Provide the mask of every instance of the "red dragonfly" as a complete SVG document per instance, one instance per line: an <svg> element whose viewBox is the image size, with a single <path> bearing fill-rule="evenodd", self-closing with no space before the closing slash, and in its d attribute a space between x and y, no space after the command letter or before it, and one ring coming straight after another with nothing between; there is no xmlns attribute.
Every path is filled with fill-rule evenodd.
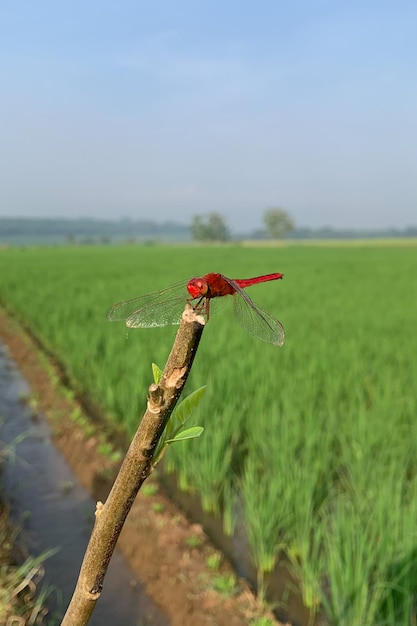
<svg viewBox="0 0 417 626"><path fill-rule="evenodd" d="M209 273L202 277L180 282L164 289L150 293L118 303L111 307L107 314L107 318L111 321L125 321L127 328L149 328L178 324L187 301L198 314L202 314L209 320L211 307L215 299L230 295L233 299L235 316L242 328L259 339L282 347L285 339L285 333L282 324L268 312L253 301L244 290L247 287L260 283L280 279L284 276L280 272L247 279L231 279L219 273Z"/></svg>

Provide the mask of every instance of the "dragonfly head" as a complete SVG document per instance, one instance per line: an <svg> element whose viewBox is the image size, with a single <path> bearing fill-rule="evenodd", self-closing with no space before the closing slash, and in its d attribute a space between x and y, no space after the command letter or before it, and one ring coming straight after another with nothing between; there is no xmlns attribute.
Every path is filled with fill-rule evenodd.
<svg viewBox="0 0 417 626"><path fill-rule="evenodd" d="M202 278L192 278L187 285L187 289L192 298L199 298L205 296L208 292L208 286L207 281Z"/></svg>

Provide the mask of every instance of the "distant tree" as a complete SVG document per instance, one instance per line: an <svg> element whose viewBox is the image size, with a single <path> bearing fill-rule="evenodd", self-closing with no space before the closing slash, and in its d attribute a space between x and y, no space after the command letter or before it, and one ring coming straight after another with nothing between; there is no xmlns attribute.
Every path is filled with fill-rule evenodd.
<svg viewBox="0 0 417 626"><path fill-rule="evenodd" d="M281 208L275 207L266 210L263 216L263 221L266 227L268 235L272 238L280 239L285 237L290 232L294 230L295 226L293 220L288 212Z"/></svg>
<svg viewBox="0 0 417 626"><path fill-rule="evenodd" d="M192 218L191 231L193 238L198 241L226 241L230 239L230 234L229 229L223 216L218 213L213 212L205 215L196 215Z"/></svg>

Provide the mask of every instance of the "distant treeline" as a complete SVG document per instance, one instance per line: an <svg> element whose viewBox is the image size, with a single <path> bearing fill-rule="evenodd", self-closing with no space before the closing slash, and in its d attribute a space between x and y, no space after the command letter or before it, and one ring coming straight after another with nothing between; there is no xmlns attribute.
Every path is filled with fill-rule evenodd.
<svg viewBox="0 0 417 626"><path fill-rule="evenodd" d="M0 244L27 243L106 243L123 242L186 241L191 240L191 228L187 225L172 221L158 223L151 220L131 220L127 218L113 221L87 218L71 219L39 218L20 218L0 217ZM337 229L326 227L315 229L304 227L297 227L287 235L287 239L347 239L370 238L417 237L417 226L410 226L404 229L367 230ZM251 233L238 233L231 239L267 239L266 231L259 230Z"/></svg>
<svg viewBox="0 0 417 626"><path fill-rule="evenodd" d="M125 240L138 241L161 239L181 240L190 239L190 228L186 225L171 221L160 223L149 220L134 221L129 219L123 219L116 221L93 219L89 218L69 219L41 218L12 218L0 217L0 242L5 243L20 240L47 242L64 241L68 243L93 242L108 243Z"/></svg>
<svg viewBox="0 0 417 626"><path fill-rule="evenodd" d="M374 230L334 229L329 227L325 227L317 229L305 228L300 227L288 234L287 239L333 239L384 238L409 237L417 237L417 226L410 226L403 229L390 228L382 230Z"/></svg>

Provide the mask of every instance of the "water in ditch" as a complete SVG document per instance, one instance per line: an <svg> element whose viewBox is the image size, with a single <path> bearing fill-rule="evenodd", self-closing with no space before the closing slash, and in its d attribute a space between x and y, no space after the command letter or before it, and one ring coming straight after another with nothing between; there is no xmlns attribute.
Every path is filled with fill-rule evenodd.
<svg viewBox="0 0 417 626"><path fill-rule="evenodd" d="M4 344L0 344L0 439L5 444L12 444L14 451L14 460L7 463L1 480L4 484L5 494L11 505L12 516L22 526L24 539L31 554L36 555L51 548L58 548L58 552L45 561L45 583L57 589L50 597L51 608L63 614L72 594L94 519L95 503L83 487L79 485L69 466L53 445L48 424L42 416L34 418L30 408L21 400L31 392L26 382L9 356ZM170 621L146 594L143 586L116 548L107 573L102 594L89 623L93 626L113 626L118 623L130 626L150 624L154 626L166 626ZM14 441L23 434L22 439L14 446Z"/></svg>

